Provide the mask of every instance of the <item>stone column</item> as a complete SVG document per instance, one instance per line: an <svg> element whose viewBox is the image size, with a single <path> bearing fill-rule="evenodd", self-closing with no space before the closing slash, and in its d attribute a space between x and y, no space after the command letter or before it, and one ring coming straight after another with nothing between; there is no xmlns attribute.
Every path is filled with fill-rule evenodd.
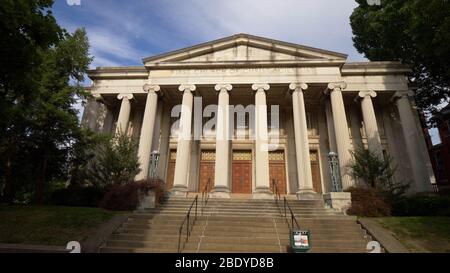
<svg viewBox="0 0 450 273"><path fill-rule="evenodd" d="M382 159L383 155L381 141L378 128L377 120L372 101L372 98L374 98L378 95L373 91L362 91L357 95L361 98L361 106L365 130L369 148L372 152L376 154Z"/></svg>
<svg viewBox="0 0 450 273"><path fill-rule="evenodd" d="M140 164L141 172L136 176L136 180L146 179L148 176L149 167L153 133L154 129L158 97L157 92L160 91L160 85L155 85L145 84L143 88L144 91L147 92L147 97L143 119L142 124L140 137L138 151L138 156Z"/></svg>
<svg viewBox="0 0 450 273"><path fill-rule="evenodd" d="M253 84L252 89L256 91L255 98L255 163L255 178L256 184L253 193L253 198L271 198L272 196L270 189L269 172L268 141L267 107L265 90L266 92L271 87L267 84Z"/></svg>
<svg viewBox="0 0 450 273"><path fill-rule="evenodd" d="M293 83L288 87L293 91L292 96L295 139L296 155L297 168L298 186L297 197L302 198L306 195L315 193L313 187L310 158L309 144L306 115L303 91L309 87L304 83Z"/></svg>
<svg viewBox="0 0 450 273"><path fill-rule="evenodd" d="M415 119L408 96L412 95L412 92L396 92L394 98L396 101L405 141L413 177L415 182L411 189L412 192L426 192L431 191L431 184L426 165L427 161L429 160L428 155L423 155L420 150L421 146L418 131L416 124Z"/></svg>
<svg viewBox="0 0 450 273"><path fill-rule="evenodd" d="M333 122L335 131L335 135L340 166L341 172L343 190L354 184L353 180L349 173L347 169L351 159L350 149L351 149L348 125L346 117L345 107L343 102L342 89L346 88L346 82L338 82L336 83L331 83L327 86L330 91L330 96L333 118Z"/></svg>
<svg viewBox="0 0 450 273"><path fill-rule="evenodd" d="M229 164L229 133L230 129L229 110L229 96L228 91L232 90L232 85L228 84L219 84L215 86L215 90L219 92L218 99L218 107L216 129L216 156L215 167L214 188L212 196L217 197L222 197L230 198L230 189L228 176L229 174L228 170Z"/></svg>
<svg viewBox="0 0 450 273"><path fill-rule="evenodd" d="M191 133L193 102L193 96L192 92L196 90L196 86L187 84L187 85L179 85L179 91L183 92L183 93L180 122L179 123L179 130L176 161L174 177L174 186L172 191L175 195L179 195L186 196L188 191L187 186L189 174L189 164L191 140Z"/></svg>
<svg viewBox="0 0 450 273"><path fill-rule="evenodd" d="M130 100L134 99L133 98L133 94L120 94L116 97L123 102L121 102L121 105L120 110L116 127L116 134L122 133L125 134L127 133L127 129L130 116L131 109L131 105Z"/></svg>
<svg viewBox="0 0 450 273"><path fill-rule="evenodd" d="M328 98L325 102L326 121L327 125L328 141L329 147L329 151L332 152L337 152L337 147L335 135L335 131L334 127L333 118L330 99L329 101Z"/></svg>

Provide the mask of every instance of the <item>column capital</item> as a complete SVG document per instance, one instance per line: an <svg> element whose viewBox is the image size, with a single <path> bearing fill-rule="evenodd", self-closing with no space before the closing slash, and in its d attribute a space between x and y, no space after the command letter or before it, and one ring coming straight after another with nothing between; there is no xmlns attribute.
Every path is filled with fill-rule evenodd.
<svg viewBox="0 0 450 273"><path fill-rule="evenodd" d="M215 90L218 91L231 91L233 87L232 86L231 84L216 84L215 86Z"/></svg>
<svg viewBox="0 0 450 273"><path fill-rule="evenodd" d="M305 83L292 83L289 85L289 89L295 91L302 91L308 89L308 85Z"/></svg>
<svg viewBox="0 0 450 273"><path fill-rule="evenodd" d="M337 90L341 91L347 87L347 85L345 81L340 81L342 82L333 82L328 84L328 89L333 91Z"/></svg>
<svg viewBox="0 0 450 273"><path fill-rule="evenodd" d="M133 94L130 93L126 94L120 93L122 94L118 94L117 99L122 100L125 98L129 100L132 100L134 98Z"/></svg>
<svg viewBox="0 0 450 273"><path fill-rule="evenodd" d="M99 102L103 102L104 99L102 95L98 93L96 93L92 94L92 95L95 100L95 101Z"/></svg>
<svg viewBox="0 0 450 273"><path fill-rule="evenodd" d="M185 92L192 92L196 90L196 86L193 84L181 84L178 89L180 90L178 91Z"/></svg>
<svg viewBox="0 0 450 273"><path fill-rule="evenodd" d="M268 84L262 83L264 84L254 84L252 85L252 89L256 91L266 91L270 89L270 85Z"/></svg>
<svg viewBox="0 0 450 273"><path fill-rule="evenodd" d="M375 91L371 90L372 91L361 91L358 93L358 97L360 98L364 98L368 96L372 98L374 98L378 95L377 94Z"/></svg>
<svg viewBox="0 0 450 273"><path fill-rule="evenodd" d="M144 92L149 93L155 93L159 91L160 91L160 86L155 84L144 84L143 88Z"/></svg>

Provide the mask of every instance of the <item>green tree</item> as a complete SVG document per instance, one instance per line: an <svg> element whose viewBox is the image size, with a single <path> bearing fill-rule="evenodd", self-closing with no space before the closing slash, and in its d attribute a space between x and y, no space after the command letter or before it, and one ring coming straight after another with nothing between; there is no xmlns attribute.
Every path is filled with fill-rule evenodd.
<svg viewBox="0 0 450 273"><path fill-rule="evenodd" d="M115 137L97 144L92 153L93 157L88 162L86 166L86 180L92 185L98 187L105 187L111 185L121 185L133 181L135 177L140 171L140 166L137 154L138 150L138 142L133 138L131 138L124 134L120 134Z"/></svg>
<svg viewBox="0 0 450 273"><path fill-rule="evenodd" d="M357 149L352 152L352 160L349 165L351 175L364 181L367 185L376 190L385 198L390 201L401 197L409 187L408 183L396 182L394 181L393 177L396 171L397 167L394 163L392 158L388 156L382 159L375 153L367 149Z"/></svg>
<svg viewBox="0 0 450 273"><path fill-rule="evenodd" d="M51 11L53 0L4 0L0 6L0 34L2 38L0 46L0 114L2 118L0 122L0 182L3 186L2 196L4 201L11 202L21 193L31 194L36 202L42 203L48 182L67 178L69 157L72 147L82 135L77 116L78 112L73 106L78 98L83 99L86 95L81 83L91 60L88 54L89 44L84 30L80 29L71 34L59 27Z"/></svg>
<svg viewBox="0 0 450 273"><path fill-rule="evenodd" d="M382 186L389 184L391 180L396 168L391 167L392 163L392 159L389 158L385 160L382 159L376 154L367 149L357 149L352 152L353 159L350 164L350 169L353 176L361 179L365 182L371 187L374 188Z"/></svg>
<svg viewBox="0 0 450 273"><path fill-rule="evenodd" d="M417 105L423 110L435 111L438 104L448 100L450 93L450 1L446 0L381 0L381 6L367 4L367 0L355 0L359 5L350 17L354 44L357 50L365 55L370 61L400 61L405 64L410 65L413 70L409 78L417 86L416 99Z"/></svg>

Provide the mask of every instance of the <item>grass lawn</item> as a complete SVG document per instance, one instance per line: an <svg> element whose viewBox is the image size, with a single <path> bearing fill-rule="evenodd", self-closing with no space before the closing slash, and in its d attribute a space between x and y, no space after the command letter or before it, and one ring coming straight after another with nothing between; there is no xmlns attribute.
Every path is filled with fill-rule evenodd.
<svg viewBox="0 0 450 273"><path fill-rule="evenodd" d="M112 218L115 213L96 208L69 207L55 206L12 206L0 205L0 243L23 244L64 245L71 241L81 241L85 239L90 229Z"/></svg>
<svg viewBox="0 0 450 273"><path fill-rule="evenodd" d="M395 237L413 252L450 253L450 217L387 217L385 218L379 218L375 219L384 227L392 231Z"/></svg>

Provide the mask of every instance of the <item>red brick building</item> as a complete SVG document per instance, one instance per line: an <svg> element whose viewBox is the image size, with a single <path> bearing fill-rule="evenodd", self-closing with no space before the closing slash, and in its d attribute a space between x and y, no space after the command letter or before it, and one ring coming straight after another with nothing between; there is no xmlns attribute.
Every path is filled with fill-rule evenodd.
<svg viewBox="0 0 450 273"><path fill-rule="evenodd" d="M444 193L450 193L450 104L443 109L442 109L440 113L435 116L437 123L437 127L441 141L439 144L433 145L427 129L425 135L429 151L431 161L435 175L436 179L436 183L438 187L440 192Z"/></svg>

